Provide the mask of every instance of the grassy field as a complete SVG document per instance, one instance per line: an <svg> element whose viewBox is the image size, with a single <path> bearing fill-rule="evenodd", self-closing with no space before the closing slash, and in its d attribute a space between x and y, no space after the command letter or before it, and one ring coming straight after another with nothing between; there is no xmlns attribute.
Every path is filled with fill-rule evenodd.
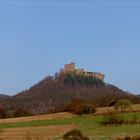
<svg viewBox="0 0 140 140"><path fill-rule="evenodd" d="M101 121L103 120L103 116L101 115L95 115L97 116L91 115L79 116L73 115L69 113L57 113L59 114L44 115L39 117L35 116L31 117L17 118L16 122L15 119L9 119L1 120L0 123L0 128L2 131L1 136L3 140L25 140L27 136L29 140L30 140L29 137L33 137L35 138L31 140L51 140L55 139L56 140L60 140L62 139L62 135L69 130L76 128L77 129L81 130L84 134L90 138L90 140L109 140L115 137L122 135L132 135L139 134L140 132L140 126L139 124L135 125L130 125L110 126L105 126L101 125ZM125 113L121 115L127 119L131 119L135 116L136 117L140 120L140 112L134 112L132 113ZM105 113L103 112L106 111L105 107L104 109L105 110L101 112Z"/></svg>

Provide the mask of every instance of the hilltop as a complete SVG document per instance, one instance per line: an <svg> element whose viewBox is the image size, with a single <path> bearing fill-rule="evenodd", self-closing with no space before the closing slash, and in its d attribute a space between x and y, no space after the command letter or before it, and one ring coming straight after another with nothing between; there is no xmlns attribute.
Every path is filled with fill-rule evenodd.
<svg viewBox="0 0 140 140"><path fill-rule="evenodd" d="M70 71L64 72L60 71L60 73L57 73L53 76L48 76L46 77L35 85L33 85L30 89L23 91L19 93L14 96L12 96L1 101L1 105L9 111L14 110L17 108L24 108L31 112L33 114L41 114L55 112L59 111L59 109L61 109L66 105L72 101L70 100L76 99L80 99L85 100L92 101L96 108L97 107L101 107L114 105L115 102L120 99L128 99L133 103L140 103L140 97L136 96L133 95L124 91L113 85L105 83L103 79L104 78L96 77L93 72L92 75L88 75L83 73L83 71L79 73L78 73L74 71ZM99 73L96 73L97 74L99 75Z"/></svg>

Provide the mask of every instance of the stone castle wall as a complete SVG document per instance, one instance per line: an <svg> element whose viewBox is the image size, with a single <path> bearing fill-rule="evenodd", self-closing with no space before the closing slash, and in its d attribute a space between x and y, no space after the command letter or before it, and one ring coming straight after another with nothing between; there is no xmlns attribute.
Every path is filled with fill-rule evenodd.
<svg viewBox="0 0 140 140"><path fill-rule="evenodd" d="M71 63L69 64L65 64L64 67L63 72L67 73L70 72L74 72L78 74L83 74L89 76L95 77L95 78L103 81L105 76L103 74L96 72L88 72L83 70L85 69L75 69L75 63Z"/></svg>

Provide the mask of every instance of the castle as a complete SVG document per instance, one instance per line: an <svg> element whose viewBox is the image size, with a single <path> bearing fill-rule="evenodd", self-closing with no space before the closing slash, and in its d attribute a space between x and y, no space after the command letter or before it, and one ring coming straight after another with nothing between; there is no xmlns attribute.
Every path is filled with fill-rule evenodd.
<svg viewBox="0 0 140 140"><path fill-rule="evenodd" d="M84 71L84 69L75 69L75 63L71 63L69 64L65 64L63 69L61 71L65 73L75 72L77 74L83 74L89 76L95 77L95 78L103 81L105 76L101 73L96 72L92 72Z"/></svg>

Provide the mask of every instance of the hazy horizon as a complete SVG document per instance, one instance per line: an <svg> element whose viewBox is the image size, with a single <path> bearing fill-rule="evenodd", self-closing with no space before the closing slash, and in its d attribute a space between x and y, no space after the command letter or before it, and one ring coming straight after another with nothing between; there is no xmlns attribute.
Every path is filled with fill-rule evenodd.
<svg viewBox="0 0 140 140"><path fill-rule="evenodd" d="M83 68L88 71L100 72L105 74L105 82L113 84L126 91L136 94L140 94L140 88L139 84L140 74L139 75L140 67L139 63L140 57L139 53L140 51L140 20L139 16L140 10L140 2L137 0L105 0L71 0L39 0L5 0L7 1L0 0L0 38L1 36L0 45L0 94L7 94L12 95L29 88L48 75L52 75L61 69L65 63L75 62L77 68Z"/></svg>

